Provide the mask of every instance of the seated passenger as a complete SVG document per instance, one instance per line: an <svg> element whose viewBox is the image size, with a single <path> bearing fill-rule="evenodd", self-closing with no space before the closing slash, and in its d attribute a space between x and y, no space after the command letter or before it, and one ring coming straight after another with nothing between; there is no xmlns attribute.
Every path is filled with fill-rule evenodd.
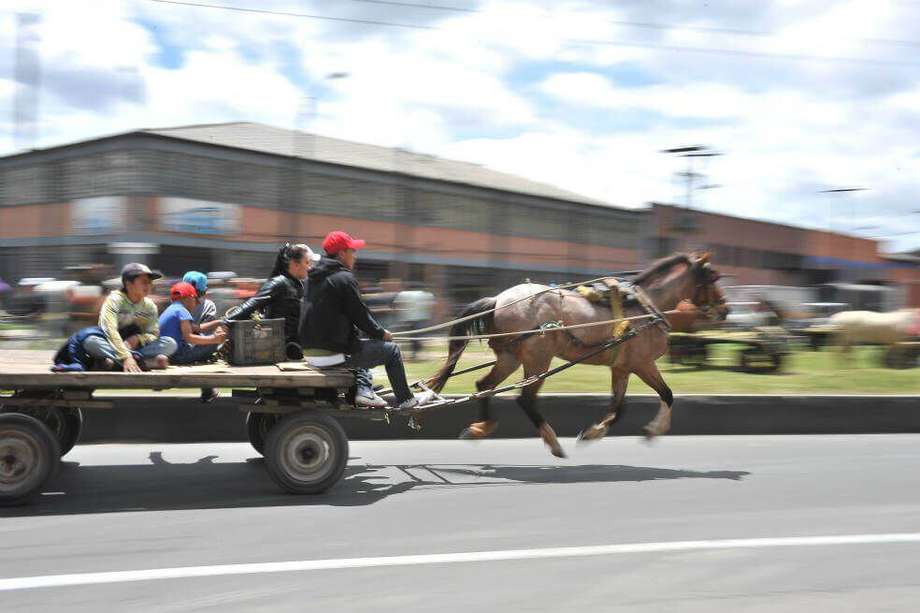
<svg viewBox="0 0 920 613"><path fill-rule="evenodd" d="M268 280L264 283L255 296L248 299L243 304L228 311L226 319L232 321L249 319L254 312L259 311L268 319L284 318L286 350L288 359L299 360L303 357L300 341L300 332L304 293L304 281L312 264L321 258L306 245L285 243L278 252L274 267Z"/></svg>
<svg viewBox="0 0 920 613"><path fill-rule="evenodd" d="M206 297L208 289L208 279L205 274L197 271L189 271L183 276L182 281L190 284L196 289L198 301L195 309L191 311L192 319L192 331L197 334L211 332L221 325L217 315L217 308L214 302Z"/></svg>
<svg viewBox="0 0 920 613"><path fill-rule="evenodd" d="M218 319L216 304L206 296L208 289L208 279L205 274L197 271L187 271L183 277L182 281L189 283L197 289L198 305L191 311L192 319L191 326L193 334L203 334L213 332L224 323ZM200 398L202 403L208 403L218 398L219 394L215 388L202 388Z"/></svg>
<svg viewBox="0 0 920 613"><path fill-rule="evenodd" d="M120 366L125 372L137 373L150 368L163 369L168 366L168 357L176 351L177 345L173 338L159 336L157 309L153 301L148 297L154 281L162 276L153 272L145 265L138 263L130 263L123 268L121 274L122 288L111 292L103 303L98 324L105 336L90 335L83 342L83 348L90 356L105 361L108 367Z"/></svg>
<svg viewBox="0 0 920 613"><path fill-rule="evenodd" d="M399 346L392 341L392 335L377 322L362 299L353 272L357 257L356 251L365 245L365 241L356 239L341 231L333 231L324 239L323 248L327 255L310 271L305 302L307 309L303 330L304 347L316 348L348 354L344 365L364 369L384 364L400 410L412 408L424 400L412 394L408 385ZM379 406L373 399L377 396L359 379L359 392L356 402L358 406L371 407ZM359 330L371 338L359 339Z"/></svg>
<svg viewBox="0 0 920 613"><path fill-rule="evenodd" d="M159 323L161 338L169 337L176 341L178 349L171 357L172 364L183 365L207 360L226 339L226 331L218 325L212 334L206 335L193 332L192 323L194 319L192 313L198 306L197 290L190 283L180 282L172 286L170 290L171 303L160 316Z"/></svg>

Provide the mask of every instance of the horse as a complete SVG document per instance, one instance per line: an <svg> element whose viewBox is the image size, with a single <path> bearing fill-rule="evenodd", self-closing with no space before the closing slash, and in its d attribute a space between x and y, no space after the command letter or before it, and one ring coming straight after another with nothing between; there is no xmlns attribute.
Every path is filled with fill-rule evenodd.
<svg viewBox="0 0 920 613"><path fill-rule="evenodd" d="M834 329L833 336L835 343L844 352L849 352L853 344L870 344L890 346L920 333L920 309L903 309L886 313L870 311L845 311L832 315L827 323Z"/></svg>
<svg viewBox="0 0 920 613"><path fill-rule="evenodd" d="M504 333L534 330L550 322L570 325L611 320L611 308L588 301L576 292L526 282L510 288L493 297L482 298L466 306L449 332L452 337L468 336L472 333ZM583 363L611 367L612 399L608 414L601 421L581 431L579 441L603 439L612 424L621 419L629 375L634 374L655 390L660 399L659 412L644 428L648 439L664 434L670 430L673 395L654 362L668 350L668 325L662 321L646 326L639 320L630 323L640 331L627 342L586 359ZM477 391L493 389L523 365L525 379L546 372L554 356L568 360L580 359L610 339L613 326L597 326L555 331L547 325L543 334L491 338L488 343L497 358L491 370L476 382ZM687 299L713 319L724 320L728 313L725 297L718 285L719 274L710 264L710 254L677 254L657 261L632 280L660 311L669 311ZM536 400L543 381L538 380L524 387L517 401L553 455L562 459L565 455L553 429L536 408ZM448 358L427 384L438 393L453 372L469 340L457 339L450 341ZM479 398L479 419L461 432L461 438L483 438L495 431L498 422L491 415L488 398ZM627 303L623 310L625 317L649 315L640 304Z"/></svg>

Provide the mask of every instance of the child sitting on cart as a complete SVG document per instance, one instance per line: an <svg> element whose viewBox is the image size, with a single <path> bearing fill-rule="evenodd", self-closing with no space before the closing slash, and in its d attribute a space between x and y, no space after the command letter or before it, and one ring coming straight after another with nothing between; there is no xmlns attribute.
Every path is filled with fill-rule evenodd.
<svg viewBox="0 0 920 613"><path fill-rule="evenodd" d="M199 325L197 333L193 331L194 318L192 314L198 306L199 300L196 288L188 282L178 282L170 288L171 303L159 317L160 336L172 338L177 344L178 348L171 358L171 362L176 365L184 365L204 361L210 358L226 338L226 331L217 320Z"/></svg>

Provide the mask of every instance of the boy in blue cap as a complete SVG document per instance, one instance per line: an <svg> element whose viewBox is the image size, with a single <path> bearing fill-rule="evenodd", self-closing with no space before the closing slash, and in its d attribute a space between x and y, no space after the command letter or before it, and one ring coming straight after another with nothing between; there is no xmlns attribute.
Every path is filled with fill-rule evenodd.
<svg viewBox="0 0 920 613"><path fill-rule="evenodd" d="M187 271L181 281L191 284L196 289L198 298L198 304L191 313L193 319L192 324L192 331L195 333L210 332L219 325L216 306L213 301L205 297L208 289L208 281L207 277L204 273L197 271ZM202 329L202 324L210 324Z"/></svg>
<svg viewBox="0 0 920 613"><path fill-rule="evenodd" d="M182 281L188 283L194 287L197 293L197 305L191 312L192 319L191 326L193 334L205 334L212 333L217 330L221 323L217 314L217 307L213 301L205 297L208 289L208 279L206 274L198 271L189 271L184 274ZM217 389L210 388L203 388L201 392L201 401L206 403L212 401L218 397Z"/></svg>

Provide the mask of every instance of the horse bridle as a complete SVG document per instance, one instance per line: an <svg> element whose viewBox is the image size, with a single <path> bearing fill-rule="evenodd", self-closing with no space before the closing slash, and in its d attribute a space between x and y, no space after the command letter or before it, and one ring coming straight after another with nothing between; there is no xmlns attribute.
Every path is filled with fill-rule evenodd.
<svg viewBox="0 0 920 613"><path fill-rule="evenodd" d="M715 289L715 284L719 278L718 273L707 263L697 266L695 271L697 280L691 301L702 314L711 320L715 320L717 315L717 307L725 306L726 302L724 296L714 299Z"/></svg>

